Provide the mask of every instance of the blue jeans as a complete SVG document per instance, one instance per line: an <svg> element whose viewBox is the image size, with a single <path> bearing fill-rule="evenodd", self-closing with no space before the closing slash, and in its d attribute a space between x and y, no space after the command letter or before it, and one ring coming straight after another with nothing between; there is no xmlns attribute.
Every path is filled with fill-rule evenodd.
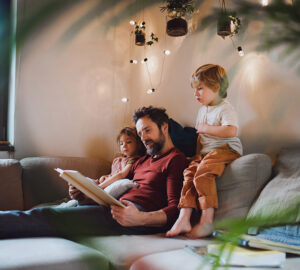
<svg viewBox="0 0 300 270"><path fill-rule="evenodd" d="M293 245L296 246L300 246L300 225L288 225L284 226L269 228L263 230L256 236L258 237L265 238L263 239L279 242L285 244Z"/></svg>
<svg viewBox="0 0 300 270"><path fill-rule="evenodd" d="M131 234L149 234L161 232L165 230L164 228L146 227L141 226L131 227L126 227L122 226L112 218L110 208L98 205L86 205L67 208L58 208L44 207L26 211L0 211L0 239L27 237L39 237L43 236L56 237L64 237L66 238L74 236L110 235Z"/></svg>

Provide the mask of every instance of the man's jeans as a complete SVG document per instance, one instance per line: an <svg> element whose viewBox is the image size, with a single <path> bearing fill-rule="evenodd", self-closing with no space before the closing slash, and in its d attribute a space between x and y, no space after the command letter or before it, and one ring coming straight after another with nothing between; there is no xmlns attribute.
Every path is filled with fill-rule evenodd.
<svg viewBox="0 0 300 270"><path fill-rule="evenodd" d="M49 236L68 237L84 235L109 235L132 234L149 234L161 232L163 228L144 227L140 226L134 227L123 227L113 219L109 208L98 205L86 205L84 206L80 206L68 208L58 208L44 207L26 211L0 211L0 239L11 238Z"/></svg>
<svg viewBox="0 0 300 270"><path fill-rule="evenodd" d="M275 227L262 230L257 236L263 238L267 240L270 240L282 243L291 245L300 246L300 225L287 225L285 226Z"/></svg>

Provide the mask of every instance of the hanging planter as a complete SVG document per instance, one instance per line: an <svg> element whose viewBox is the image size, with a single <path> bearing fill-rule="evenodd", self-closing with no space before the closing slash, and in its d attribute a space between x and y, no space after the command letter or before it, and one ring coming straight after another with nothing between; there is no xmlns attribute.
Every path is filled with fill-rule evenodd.
<svg viewBox="0 0 300 270"><path fill-rule="evenodd" d="M151 46L154 42L158 42L158 37L153 33L151 33L150 37L151 39L146 42L145 31L146 27L145 26L146 23L144 21L140 24L135 23L137 22L131 21L134 23L130 23L136 26L135 27L135 31L134 29L135 39L135 44L138 46L144 46L145 44ZM132 34L133 32L133 31L131 32Z"/></svg>
<svg viewBox="0 0 300 270"><path fill-rule="evenodd" d="M184 18L184 17L187 13L191 13L195 10L192 4L194 0L166 0L167 4L167 5L160 8L161 12L167 11L168 13L168 19L166 29L166 31L169 36L174 36L174 37L187 35L188 30L188 26L187 22Z"/></svg>
<svg viewBox="0 0 300 270"><path fill-rule="evenodd" d="M241 25L240 20L239 18L233 15L231 15L226 12L225 14L223 11L219 17L217 25L217 34L223 38L224 38L227 36L232 36L238 33L239 29Z"/></svg>
<svg viewBox="0 0 300 270"><path fill-rule="evenodd" d="M183 36L187 34L188 31L187 22L186 20L180 17L176 18L174 18L168 21L167 24L166 31L169 36L173 36L175 37L179 36Z"/></svg>
<svg viewBox="0 0 300 270"><path fill-rule="evenodd" d="M140 25L136 25L135 30L135 43L136 45L141 46L145 45L145 40L146 42L145 35L145 31L144 33L145 27L145 22L142 22Z"/></svg>
<svg viewBox="0 0 300 270"><path fill-rule="evenodd" d="M141 46L145 45L145 33L143 32L139 33L136 33L135 36L135 44L139 46Z"/></svg>

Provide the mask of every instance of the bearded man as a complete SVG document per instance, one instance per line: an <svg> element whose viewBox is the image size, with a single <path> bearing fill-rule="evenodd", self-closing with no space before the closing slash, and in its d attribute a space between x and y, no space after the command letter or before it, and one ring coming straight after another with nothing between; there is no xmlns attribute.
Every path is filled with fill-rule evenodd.
<svg viewBox="0 0 300 270"><path fill-rule="evenodd" d="M121 196L120 200L126 207L111 206L110 208L100 205L80 205L76 207L64 208L52 208L46 207L25 211L0 211L0 238L51 236L69 237L76 235L107 235L130 234L149 234L168 231L178 217L178 206L183 180L183 172L187 165L187 161L183 153L178 150L173 144L169 134L169 118L164 109L151 107L137 109L133 116L137 131L147 150L147 154L139 159L132 167L128 177L138 183L138 187L131 189ZM81 192L70 185L69 191L70 197L74 199L82 197Z"/></svg>

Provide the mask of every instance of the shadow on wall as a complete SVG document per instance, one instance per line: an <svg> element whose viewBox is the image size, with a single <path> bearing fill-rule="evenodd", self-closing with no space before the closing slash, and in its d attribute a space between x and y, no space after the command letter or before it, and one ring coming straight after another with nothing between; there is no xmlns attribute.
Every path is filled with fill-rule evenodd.
<svg viewBox="0 0 300 270"><path fill-rule="evenodd" d="M300 144L300 127L298 120L298 116L300 113L300 107L298 103L300 99L299 80L293 72L289 73L282 67L273 63L266 54L252 53L245 57L237 77L240 81L241 98L246 100L244 105L248 104L248 109L244 106L238 109L240 116L240 125L241 127L240 136L244 146L244 154L254 152L276 152L284 146L296 144Z"/></svg>

